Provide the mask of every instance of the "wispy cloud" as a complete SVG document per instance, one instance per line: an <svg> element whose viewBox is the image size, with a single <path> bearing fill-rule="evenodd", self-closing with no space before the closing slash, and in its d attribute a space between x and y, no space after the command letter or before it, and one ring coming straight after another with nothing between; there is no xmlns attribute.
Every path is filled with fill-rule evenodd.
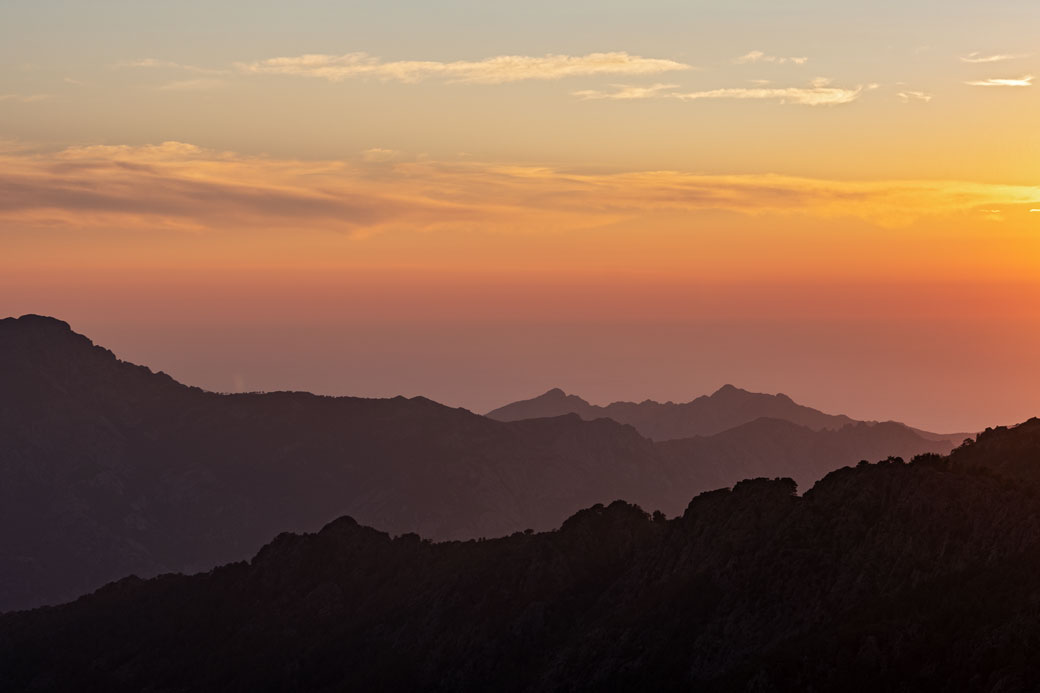
<svg viewBox="0 0 1040 693"><path fill-rule="evenodd" d="M761 51L755 50L733 59L732 63L739 64L752 64L759 63L782 64L789 63L799 65L803 65L808 62L808 58L803 56L797 57L785 57L769 55Z"/></svg>
<svg viewBox="0 0 1040 693"><path fill-rule="evenodd" d="M615 91L589 90L581 90L572 92L573 96L587 100L607 99L616 100L628 100L658 98L669 95L664 92L677 88L677 84L656 84L649 86L641 86L617 84L611 86Z"/></svg>
<svg viewBox="0 0 1040 693"><path fill-rule="evenodd" d="M40 93L36 94L25 94L10 93L6 94L0 94L0 102L4 101L22 103L31 103L43 101L52 98L52 96L48 94L44 94Z"/></svg>
<svg viewBox="0 0 1040 693"><path fill-rule="evenodd" d="M169 82L156 88L165 91L203 91L216 89L222 87L226 84L224 80L211 78L199 78L201 79L180 80Z"/></svg>
<svg viewBox="0 0 1040 693"><path fill-rule="evenodd" d="M1025 55L1007 54L996 54L984 55L979 52L973 52L965 56L960 57L960 60L965 63L977 64L1001 62L1026 57Z"/></svg>
<svg viewBox="0 0 1040 693"><path fill-rule="evenodd" d="M865 90L874 89L876 85L861 86L846 88L832 86L830 80L821 78L812 81L808 87L738 87L689 92L677 92L674 84L658 84L647 87L627 85L612 85L615 91L589 90L574 91L572 95L585 100L598 99L624 100L643 99L673 99L683 101L714 99L755 100L773 100L783 103L816 106L845 104L857 100Z"/></svg>
<svg viewBox="0 0 1040 693"><path fill-rule="evenodd" d="M117 63L114 67L124 68L167 69L178 70L182 70L201 74L214 75L228 74L228 70L223 69L211 68L179 63L173 61L163 60L152 58L145 58Z"/></svg>
<svg viewBox="0 0 1040 693"><path fill-rule="evenodd" d="M282 57L247 63L235 63L238 69L246 73L296 75L336 81L366 77L412 83L435 78L457 83L496 84L526 80L553 80L577 76L608 75L642 75L693 69L690 65L667 59L647 58L622 52L592 53L582 56L557 55L535 56L499 56L477 61L398 61L386 62L365 53L358 52L342 55L311 54L294 57Z"/></svg>
<svg viewBox="0 0 1040 693"><path fill-rule="evenodd" d="M1028 87L1032 85L1033 75L1027 75L1019 78L991 78L983 80L965 82L965 84L972 86L987 87Z"/></svg>
<svg viewBox="0 0 1040 693"><path fill-rule="evenodd" d="M932 95L921 91L900 91L897 95L903 103L909 103L913 101L918 101L927 103L931 101L933 97Z"/></svg>
<svg viewBox="0 0 1040 693"><path fill-rule="evenodd" d="M124 230L140 233L161 229L180 229L210 233L295 233L303 230L365 234L398 228L414 230L460 229L510 231L579 229L634 220L649 214L719 210L748 215L788 215L824 218L855 217L894 227L923 217L1040 206L1040 188L945 181L834 181L770 175L702 175L673 171L640 171L605 174L581 173L549 167L507 166L473 162L398 161L375 168L361 161L301 161L242 156L171 142L150 147L102 146L75 148L53 153L0 149L0 228L56 228Z"/></svg>
<svg viewBox="0 0 1040 693"><path fill-rule="evenodd" d="M813 106L846 104L858 100L865 88L861 86L850 88L831 86L829 80L813 80L809 87L792 87L776 88L764 87L742 88L726 88L686 93L671 94L672 98L683 100L722 99L751 100L772 100L784 103Z"/></svg>
<svg viewBox="0 0 1040 693"><path fill-rule="evenodd" d="M400 152L391 149L377 148L371 148L362 152L362 161L369 163L383 163L390 162L396 159L400 156Z"/></svg>

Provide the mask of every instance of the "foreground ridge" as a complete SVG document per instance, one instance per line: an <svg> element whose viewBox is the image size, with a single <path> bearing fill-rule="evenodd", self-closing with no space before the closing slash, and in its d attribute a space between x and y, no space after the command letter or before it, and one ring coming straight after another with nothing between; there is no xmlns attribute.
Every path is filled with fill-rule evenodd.
<svg viewBox="0 0 1040 693"><path fill-rule="evenodd" d="M791 479L756 479L694 497L681 517L668 520L621 501L582 510L555 531L490 540L431 544L412 534L394 537L343 518L310 535L281 535L247 563L236 563L202 575L123 580L67 606L0 616L0 682L57 691L75 681L80 690L253 690L634 690L934 690L1025 691L1040 677L1040 653L1030 645L1040 634L1036 594L1040 593L1040 419L1013 428L989 430L947 457L924 455L907 464L898 458L834 471L799 498Z"/></svg>

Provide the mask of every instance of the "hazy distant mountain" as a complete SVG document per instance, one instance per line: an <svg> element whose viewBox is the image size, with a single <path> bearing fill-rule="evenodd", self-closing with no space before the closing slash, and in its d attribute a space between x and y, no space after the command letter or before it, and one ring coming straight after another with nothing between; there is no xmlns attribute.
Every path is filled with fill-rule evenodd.
<svg viewBox="0 0 1040 693"><path fill-rule="evenodd" d="M695 497L681 517L664 521L622 501L577 512L558 531L479 542L429 544L412 535L395 539L344 517L312 535L281 535L252 559L197 576L123 580L69 606L0 616L0 681L11 690L153 691L224 690L330 691L334 690L655 691L1032 691L1040 679L1040 486L1040 420L1013 429L988 431L947 459L931 454L908 464L889 462L836 470L800 498L790 480L755 480Z"/></svg>
<svg viewBox="0 0 1040 693"><path fill-rule="evenodd" d="M509 404L489 412L487 416L496 420L507 421L555 416L573 413L588 421L606 417L633 426L643 435L657 441L717 434L763 417L783 420L814 430L835 430L857 422L846 415L831 415L796 403L784 394L773 395L749 392L726 384L710 396L701 396L687 403L659 402L648 400L641 402L615 402L606 406L593 405L575 395L568 395L557 387L538 397ZM962 434L943 435L919 431L925 438L960 443L966 436Z"/></svg>
<svg viewBox="0 0 1040 693"><path fill-rule="evenodd" d="M0 611L66 600L123 575L199 570L250 555L265 541L281 531L310 531L344 513L395 534L416 531L435 539L499 536L527 528L550 529L578 508L620 497L675 515L696 492L732 484L749 475L791 476L806 484L829 469L863 459L951 449L950 443L924 440L903 427L858 428L818 433L789 424L761 421L721 436L656 445L631 428L607 419L584 421L576 415L504 423L420 398L372 399L319 397L304 393L220 395L181 385L168 376L121 361L56 319L28 316L0 321Z"/></svg>
<svg viewBox="0 0 1040 693"><path fill-rule="evenodd" d="M656 444L661 456L674 467L676 476L693 475L691 486L704 490L730 486L743 479L784 475L793 478L801 489L806 489L834 469L864 460L875 460L896 456L906 459L927 452L948 453L954 446L952 441L927 440L905 425L893 422L870 424L862 422L848 425L838 430L814 430L783 420L762 418L711 436L663 441Z"/></svg>

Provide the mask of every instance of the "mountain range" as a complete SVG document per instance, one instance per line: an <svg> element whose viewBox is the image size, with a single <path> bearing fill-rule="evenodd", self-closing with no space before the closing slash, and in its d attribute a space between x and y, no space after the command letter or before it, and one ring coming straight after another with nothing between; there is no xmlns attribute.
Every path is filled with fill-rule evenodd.
<svg viewBox="0 0 1040 693"><path fill-rule="evenodd" d="M285 531L313 531L342 514L395 535L417 532L432 540L502 536L527 529L546 530L559 526L575 509L620 498L669 515L680 514L691 496L754 476L790 476L805 487L834 468L866 459L950 451L955 441L928 438L900 424L850 423L842 428L814 430L789 420L757 418L712 435L657 443L630 426L604 417L588 422L576 414L503 422L421 398L371 399L317 396L299 392L218 394L180 384L167 375L122 360L57 319L30 315L0 320L0 612L67 601L123 576L199 571L250 556L271 537ZM762 398L732 388L707 400Z"/></svg>
<svg viewBox="0 0 1040 693"><path fill-rule="evenodd" d="M1040 668L1040 419L1016 427L988 430L952 453L846 467L831 473L800 497L791 479L754 479L694 497L681 516L669 520L622 501L588 507L547 533L520 533L495 540L431 543L413 534L394 537L341 517L314 534L281 534L252 559L198 575L122 580L68 605L0 616L0 686L6 690L157 691L493 690L498 691L981 691L1013 693L1036 690Z"/></svg>
<svg viewBox="0 0 1040 693"><path fill-rule="evenodd" d="M785 394L752 393L728 384L715 392L684 403L645 401L637 402L618 401L605 406L593 405L580 397L555 388L537 397L508 404L488 412L487 417L502 421L512 421L575 414L586 420L606 418L635 427L642 435L656 441L712 435L726 431L761 418L784 420L815 431L837 430L851 424L876 422L861 422L844 415L832 415L797 403ZM939 434L913 429L920 436L933 440L948 440L960 442L971 434L963 433Z"/></svg>

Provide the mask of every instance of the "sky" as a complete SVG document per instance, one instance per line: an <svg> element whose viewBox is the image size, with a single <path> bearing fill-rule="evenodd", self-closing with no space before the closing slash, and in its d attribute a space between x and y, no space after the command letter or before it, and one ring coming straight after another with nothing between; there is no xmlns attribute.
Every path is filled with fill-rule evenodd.
<svg viewBox="0 0 1040 693"><path fill-rule="evenodd" d="M1040 414L1040 190L1039 4L1034 1L785 2L776 0L689 1L201 2L6 0L0 7L0 315L56 315L122 357L217 391L292 389L365 396L421 395L479 412L559 386L599 404L621 399L686 401L728 383L866 419L896 419L935 430L967 432Z"/></svg>

